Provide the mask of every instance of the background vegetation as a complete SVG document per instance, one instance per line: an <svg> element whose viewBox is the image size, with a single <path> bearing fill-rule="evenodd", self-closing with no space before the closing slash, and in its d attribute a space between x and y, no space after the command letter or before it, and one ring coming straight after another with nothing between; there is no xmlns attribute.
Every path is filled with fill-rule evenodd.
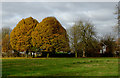
<svg viewBox="0 0 120 78"><path fill-rule="evenodd" d="M13 30L9 28L3 28L2 31L2 51L3 57L7 56L10 57L14 57L12 56L18 57L23 56L21 57L27 56L28 58L28 54L31 55L33 54L31 53L35 53L39 52L42 55L46 54L47 58L51 53L54 57L56 52L63 52L63 54L67 52L68 54L66 57L69 57L69 54L72 54L73 57L73 53L75 57L101 57L99 56L108 57L119 56L119 49L118 44L119 46L119 41L115 40L115 37L111 35L107 34L107 35L103 37L99 37L95 34L97 34L97 32L95 32L95 26L89 21L84 21L80 20L76 21L74 25L66 31L66 29L64 29L58 20L54 17L47 17L43 19L40 23L35 19L34 19L31 17L23 19L16 25L16 26ZM106 51L101 53L100 52L101 49L102 51L104 46L106 46ZM24 52L23 53L21 56L20 52Z"/></svg>

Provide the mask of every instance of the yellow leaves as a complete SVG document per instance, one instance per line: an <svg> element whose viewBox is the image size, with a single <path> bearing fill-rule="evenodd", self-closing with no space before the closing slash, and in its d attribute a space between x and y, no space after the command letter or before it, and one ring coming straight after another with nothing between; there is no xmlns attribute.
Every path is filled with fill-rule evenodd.
<svg viewBox="0 0 120 78"><path fill-rule="evenodd" d="M67 48L69 48L69 44L68 40L69 41L67 37L65 36L67 35L66 31L57 20L55 17L48 17L42 20L42 22L38 23L39 22L31 17L24 19L21 20L13 30L11 33L10 38L10 42L12 46L13 49L19 50L19 51L28 49L29 47L33 45L35 47L43 49L46 51L52 51L52 48L60 49L62 47L68 45ZM67 45L64 45L65 44Z"/></svg>
<svg viewBox="0 0 120 78"><path fill-rule="evenodd" d="M32 18L33 17L28 17L30 18L23 19L20 21L12 31L10 35L10 43L12 46L12 48L20 51L24 49L24 51L30 47L28 46L31 46L30 42L31 44L31 33L34 29L36 26L38 22L38 21Z"/></svg>
<svg viewBox="0 0 120 78"><path fill-rule="evenodd" d="M9 35L7 33L4 38L2 40L2 52L7 52L11 47L9 41Z"/></svg>
<svg viewBox="0 0 120 78"><path fill-rule="evenodd" d="M66 39L66 33L67 35L66 31L57 20L55 17L48 17L44 19L43 18L42 22L41 22L38 24L37 25L32 33L32 40L33 46L36 46L36 44L39 48L44 49L46 49L43 51L52 51L52 48L56 48L56 49L61 47L65 45L61 45L64 44L68 44L68 46L65 48L69 48L69 44L68 40L69 41L67 37Z"/></svg>

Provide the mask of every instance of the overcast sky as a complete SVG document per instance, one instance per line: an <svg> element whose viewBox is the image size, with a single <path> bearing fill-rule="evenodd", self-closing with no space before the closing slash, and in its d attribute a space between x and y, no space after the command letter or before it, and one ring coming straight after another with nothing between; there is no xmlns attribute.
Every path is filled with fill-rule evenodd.
<svg viewBox="0 0 120 78"><path fill-rule="evenodd" d="M116 25L117 21L115 18L116 18L116 15L114 14L116 10L115 8L117 4L117 2L84 2L3 2L2 5L2 27L8 26L12 28L13 29L20 20L24 18L30 17L30 16L39 21L39 22L46 17L51 16L53 16L57 18L58 20L62 25L65 29L67 29L73 25L76 20L89 20L93 23L96 28L96 31L100 34L113 33L113 29L112 27Z"/></svg>

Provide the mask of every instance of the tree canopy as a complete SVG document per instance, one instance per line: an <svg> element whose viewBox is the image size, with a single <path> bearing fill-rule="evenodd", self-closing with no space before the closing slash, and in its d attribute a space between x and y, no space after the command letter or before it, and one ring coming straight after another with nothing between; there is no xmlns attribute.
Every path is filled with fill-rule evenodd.
<svg viewBox="0 0 120 78"><path fill-rule="evenodd" d="M69 36L70 38L71 44L75 53L75 57L77 57L78 50L80 50L80 48L83 52L83 57L85 57L85 51L89 44L91 47L93 39L95 38L96 32L94 31L94 27L91 23L82 21L81 20L77 22L73 25L74 26L70 28Z"/></svg>
<svg viewBox="0 0 120 78"><path fill-rule="evenodd" d="M9 39L9 35L7 33L6 35L2 40L2 52L8 52L9 49L10 51L11 47Z"/></svg>
<svg viewBox="0 0 120 78"><path fill-rule="evenodd" d="M1 40L0 42L2 42L2 48L2 52L9 52L7 51L11 50L10 39L10 35L11 29L8 27L3 27L2 30L1 34L2 36L2 41Z"/></svg>
<svg viewBox="0 0 120 78"><path fill-rule="evenodd" d="M31 45L32 47L31 42L31 37L32 39L31 34L32 32L38 23L38 21L37 20L32 18L33 17L28 17L30 18L23 19L20 21L12 31L10 35L10 43L13 49L17 50L18 51L27 51L25 50L30 49Z"/></svg>
<svg viewBox="0 0 120 78"><path fill-rule="evenodd" d="M114 40L115 40L114 36L107 34L108 35L104 35L106 36L102 38L101 41L103 43L107 46L106 51L104 54L105 57L110 57L114 56L114 53L117 47L117 45Z"/></svg>
<svg viewBox="0 0 120 78"><path fill-rule="evenodd" d="M38 24L37 25L33 32L32 33L32 43L34 47L42 49L42 51L47 51L45 52L50 51L48 52L57 51L62 51L60 50L64 51L68 51L69 49L69 41L66 31L58 21L55 17L48 17L44 19L43 18L42 22L41 22Z"/></svg>

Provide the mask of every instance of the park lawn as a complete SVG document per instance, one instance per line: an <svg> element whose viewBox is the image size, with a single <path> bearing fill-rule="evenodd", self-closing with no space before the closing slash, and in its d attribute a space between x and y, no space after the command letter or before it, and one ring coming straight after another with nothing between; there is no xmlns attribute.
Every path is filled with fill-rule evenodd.
<svg viewBox="0 0 120 78"><path fill-rule="evenodd" d="M118 58L47 58L49 59L45 58L44 59L38 58L33 58L25 59L27 58L22 59L18 58L14 59L15 58L9 59L4 59L3 57L2 62L2 75L5 76L118 76Z"/></svg>

